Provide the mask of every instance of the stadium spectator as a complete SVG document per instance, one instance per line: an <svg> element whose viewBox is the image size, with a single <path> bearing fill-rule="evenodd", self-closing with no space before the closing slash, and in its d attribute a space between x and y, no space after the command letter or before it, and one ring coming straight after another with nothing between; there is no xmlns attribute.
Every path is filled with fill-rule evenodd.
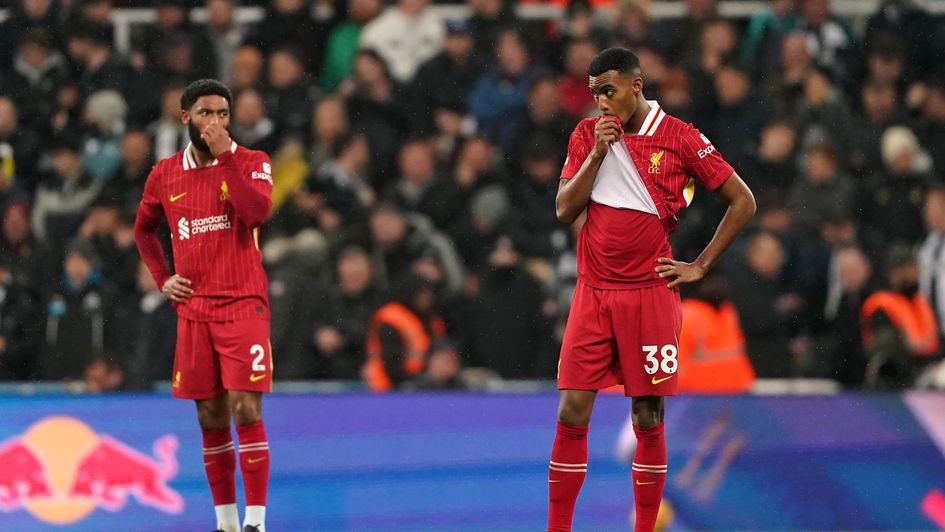
<svg viewBox="0 0 945 532"><path fill-rule="evenodd" d="M867 178L871 170L881 166L880 147L880 139L883 131L895 124L904 121L900 115L898 95L893 85L872 81L866 83L861 90L861 112L852 116L849 129L844 132L848 140L849 151L848 156L849 166L853 175L861 180Z"/></svg>
<svg viewBox="0 0 945 532"><path fill-rule="evenodd" d="M495 51L499 43L499 35L509 28L519 26L523 23L515 16L513 3L507 0L466 0L466 4L470 8L471 13L468 19L473 37L475 54L483 64L491 64L495 55Z"/></svg>
<svg viewBox="0 0 945 532"><path fill-rule="evenodd" d="M23 200L7 204L3 209L2 224L2 240L0 240L0 263L5 264L5 269L11 276L15 284L24 288L36 302L41 301L49 288L47 284L54 274L50 267L51 263L49 249L34 237L31 227L29 206Z"/></svg>
<svg viewBox="0 0 945 532"><path fill-rule="evenodd" d="M311 109L317 95L317 90L311 77L305 72L301 52L293 46L285 46L273 50L269 57L266 86L262 94L262 100L267 108L267 113L275 122L278 132L284 137L304 138L308 130L309 118L308 113L298 111Z"/></svg>
<svg viewBox="0 0 945 532"><path fill-rule="evenodd" d="M547 148L556 153L566 153L569 135L568 131L573 131L576 121L566 115L561 105L559 80L557 75L537 75L529 88L527 113L519 127L519 131L514 136L515 140L510 148L506 150L507 165L510 172L515 173L520 172L522 154L539 139L551 141Z"/></svg>
<svg viewBox="0 0 945 532"><path fill-rule="evenodd" d="M571 118L575 120L581 119L593 112L594 106L594 100L587 86L587 73L589 66L600 50L590 39L576 39L571 41L566 45L564 53L564 71L559 83L561 94L561 105Z"/></svg>
<svg viewBox="0 0 945 532"><path fill-rule="evenodd" d="M802 30L806 36L807 46L816 63L828 69L834 78L841 81L849 80L850 74L849 70L856 47L856 40L847 23L831 11L831 0L799 0L799 10Z"/></svg>
<svg viewBox="0 0 945 532"><path fill-rule="evenodd" d="M553 202L558 190L561 161L557 144L550 139L539 139L525 149L523 168L524 175L513 179L509 187L511 200L514 207L510 217L511 230L515 238L515 245L520 253L526 257L552 260L569 243L565 236L566 230L557 220L555 213L545 207Z"/></svg>
<svg viewBox="0 0 945 532"><path fill-rule="evenodd" d="M111 317L114 293L102 277L100 271L100 261L91 242L78 239L69 245L62 268L62 276L59 287L49 296L45 333L46 348L39 360L39 375L41 379L56 380L81 380L87 367L107 349L105 324Z"/></svg>
<svg viewBox="0 0 945 532"><path fill-rule="evenodd" d="M839 171L837 157L832 147L826 143L819 143L811 146L806 150L804 160L804 170L802 176L791 188L788 196L787 205L793 214L794 230L802 235L816 236L822 222L829 213L836 210L852 210L855 191L854 184L850 178Z"/></svg>
<svg viewBox="0 0 945 532"><path fill-rule="evenodd" d="M800 146L805 148L815 143L830 142L835 148L841 160L846 160L849 149L849 140L846 135L850 128L851 116L845 99L842 94L834 85L827 70L819 68L811 68L804 80L802 96L798 101L795 111L795 122L798 129Z"/></svg>
<svg viewBox="0 0 945 532"><path fill-rule="evenodd" d="M469 92L486 68L479 58L474 55L473 44L469 23L464 20L448 21L442 51L421 65L413 82L413 90L419 99L415 112L427 119L419 121L418 126L424 130L433 126L434 110L438 108L456 109L466 105Z"/></svg>
<svg viewBox="0 0 945 532"><path fill-rule="evenodd" d="M858 204L865 237L870 245L870 252L879 253L890 244L897 241L912 245L919 242L923 235L921 209L926 190L932 182L930 174L931 161L920 145L914 133L906 127L894 126L885 131L881 139L881 152L884 168L879 170L867 180L863 187L864 197ZM888 220L896 220L895 224L888 223Z"/></svg>
<svg viewBox="0 0 945 532"><path fill-rule="evenodd" d="M807 46L807 40L803 32L797 31L785 36L781 42L778 72L763 78L759 81L772 98L777 111L782 115L788 116L794 113L798 106L808 72L814 65L814 60Z"/></svg>
<svg viewBox="0 0 945 532"><path fill-rule="evenodd" d="M492 245L481 278L478 295L475 299L472 321L464 324L467 351L466 366L489 367L508 379L548 378L556 361L551 348L551 321L546 313L537 310L542 309L544 297L541 287L525 269L522 257L511 238L501 235Z"/></svg>
<svg viewBox="0 0 945 532"><path fill-rule="evenodd" d="M8 4L11 9L10 16L0 24L0 72L5 73L9 71L13 64L15 53L24 33L33 28L42 28L57 34L60 28L56 14L53 8L54 0L19 0Z"/></svg>
<svg viewBox="0 0 945 532"><path fill-rule="evenodd" d="M786 193L793 184L798 173L795 160L796 132L793 126L789 121L777 120L767 124L761 132L758 148L754 156L748 159L745 165L748 184L759 190L765 190L777 193Z"/></svg>
<svg viewBox="0 0 945 532"><path fill-rule="evenodd" d="M32 193L40 180L37 165L42 149L37 132L25 124L21 126L17 104L12 98L0 95L0 206L4 203L8 196L14 195L18 192Z"/></svg>
<svg viewBox="0 0 945 532"><path fill-rule="evenodd" d="M268 115L262 96L255 89L246 89L235 96L232 124L230 128L232 136L239 144L251 149L263 151L267 153L276 153L280 139L276 131L276 124Z"/></svg>
<svg viewBox="0 0 945 532"><path fill-rule="evenodd" d="M176 313L170 303L161 293L143 262L139 262L136 271L134 295L115 317L118 321L113 326L117 331L118 337L115 341L115 353L119 355L120 365L124 373L124 382L127 389L140 390L149 390L152 382L170 380L172 372L174 349L176 343L177 325Z"/></svg>
<svg viewBox="0 0 945 532"><path fill-rule="evenodd" d="M458 149L459 153L455 164L445 169L449 178L440 179L429 192L429 209L426 213L437 227L450 233L462 252L463 245L458 235L463 231L469 215L472 197L479 189L502 180L495 164L495 150L489 142L480 137L473 137L466 140ZM464 255L464 260L470 260L468 256Z"/></svg>
<svg viewBox="0 0 945 532"><path fill-rule="evenodd" d="M363 133L367 137L372 150L376 189L381 190L393 179L396 171L396 160L400 145L411 133L411 125L409 113L403 103L406 99L402 88L394 82L383 59L377 52L370 50L360 50L356 56L352 76L343 82L339 87L340 94L347 98L349 122L355 132Z"/></svg>
<svg viewBox="0 0 945 532"><path fill-rule="evenodd" d="M29 128L42 130L51 117L54 108L56 92L66 81L68 74L63 56L54 46L51 35L45 29L35 28L24 33L15 57L12 71L0 85L16 100L22 123Z"/></svg>
<svg viewBox="0 0 945 532"><path fill-rule="evenodd" d="M746 29L740 48L741 60L747 64L755 65L755 71L762 77L767 77L776 72L782 41L786 35L798 28L799 21L793 0L769 0L768 7L752 16Z"/></svg>
<svg viewBox="0 0 945 532"><path fill-rule="evenodd" d="M52 173L41 183L36 192L32 213L32 225L35 236L51 248L53 263L59 263L66 244L76 232L87 210L98 196L102 185L84 170L81 156L76 146L68 141L62 141L51 148L52 156Z"/></svg>
<svg viewBox="0 0 945 532"><path fill-rule="evenodd" d="M363 27L359 40L361 48L372 49L378 52L387 64L393 79L400 83L405 84L410 82L421 65L438 54L443 46L444 22L435 11L429 9L429 0L399 0Z"/></svg>
<svg viewBox="0 0 945 532"><path fill-rule="evenodd" d="M169 68L177 68L173 62L162 57L174 42L187 46L191 54L188 62L195 76L202 77L212 76L216 71L212 46L205 33L190 23L189 15L189 3L184 0L157 0L156 5L156 20L154 24L144 26L142 31L136 38L134 47L137 58L133 57L132 62L153 66L162 65Z"/></svg>
<svg viewBox="0 0 945 532"><path fill-rule="evenodd" d="M399 178L385 194L387 200L398 205L405 210L421 212L427 212L430 204L430 190L437 181L435 155L432 144L427 139L416 139L407 142L402 146L398 158Z"/></svg>
<svg viewBox="0 0 945 532"><path fill-rule="evenodd" d="M249 88L261 89L262 81L262 74L266 56L257 48L253 46L245 45L238 48L232 59L231 75L232 77L232 89L235 94Z"/></svg>
<svg viewBox="0 0 945 532"><path fill-rule="evenodd" d="M386 301L375 283L375 276L367 253L359 247L348 247L341 252L335 265L335 276L337 283L328 289L318 307L314 321L312 340L320 356L328 367L327 373L334 379L357 379L364 359L367 326L373 313Z"/></svg>
<svg viewBox="0 0 945 532"><path fill-rule="evenodd" d="M941 354L939 328L931 305L919 290L919 268L914 254L908 245L896 244L889 248L886 261L886 274L887 288L876 292L866 299L860 311L862 341L868 359L866 379L868 386L879 389L902 388L910 385L918 370L937 359Z"/></svg>
<svg viewBox="0 0 945 532"><path fill-rule="evenodd" d="M313 73L320 72L322 58L324 54L324 42L327 32L323 23L314 19L305 0L274 0L267 6L264 19L255 29L253 35L248 38L247 43L254 46L267 55L280 48L291 46L298 50L306 72ZM233 86L234 92L241 87Z"/></svg>
<svg viewBox="0 0 945 532"><path fill-rule="evenodd" d="M426 368L433 343L446 338L446 330L444 322L436 312L436 295L434 285L416 273L410 273L401 278L396 286L393 298L381 307L371 316L366 335L366 360L361 369L362 378L372 391L379 392L390 391L407 381L421 376Z"/></svg>
<svg viewBox="0 0 945 532"><path fill-rule="evenodd" d="M213 63L216 68L213 77L229 85L232 80L232 66L234 57L248 35L248 28L236 21L234 17L235 6L233 0L206 0L205 5L207 12L207 25L204 31L206 40L212 45L213 55ZM199 49L197 53L203 53Z"/></svg>
<svg viewBox="0 0 945 532"><path fill-rule="evenodd" d="M758 138L767 117L771 116L771 110L763 95L753 90L750 75L744 66L731 62L720 66L714 75L714 86L718 102L718 108L713 121L704 128L716 147L734 165L738 167L755 152Z"/></svg>
<svg viewBox="0 0 945 532"><path fill-rule="evenodd" d="M116 91L107 90L94 93L88 98L85 107L85 118L88 133L84 140L82 157L85 171L98 181L105 183L110 181L121 165L120 140L126 126L125 120L128 108L123 97Z"/></svg>
<svg viewBox="0 0 945 532"><path fill-rule="evenodd" d="M731 296L739 315L753 317L742 322L749 357L756 375L760 378L787 378L795 375L795 363L789 350L789 342L792 337L791 322L801 309L802 302L797 294L787 292L782 285L782 274L785 262L785 252L781 243L771 234L762 232L752 236L746 246L744 257L744 266L735 272L731 279Z"/></svg>
<svg viewBox="0 0 945 532"><path fill-rule="evenodd" d="M940 184L929 190L925 197L923 207L923 220L927 235L918 250L917 257L920 270L919 282L922 293L932 306L938 319L939 328L940 332L945 331L945 189Z"/></svg>
<svg viewBox="0 0 945 532"><path fill-rule="evenodd" d="M128 132L121 138L119 146L120 156L120 165L114 176L107 184L100 195L100 200L117 205L120 209L131 211L136 209L142 193L147 176L153 163L152 156L151 141L147 134L139 130L133 130Z"/></svg>
<svg viewBox="0 0 945 532"><path fill-rule="evenodd" d="M926 95L921 104L921 115L916 126L916 131L920 138L923 146L927 146L932 157L934 169L941 175L945 172L945 82L941 81L928 86Z"/></svg>
<svg viewBox="0 0 945 532"><path fill-rule="evenodd" d="M517 30L505 30L498 35L494 56L496 61L496 68L477 82L469 97L469 111L478 121L479 133L506 148L512 145L513 136L526 113L528 92L534 76L534 70L530 63L530 55L522 36Z"/></svg>
<svg viewBox="0 0 945 532"><path fill-rule="evenodd" d="M448 296L459 293L465 282L465 269L451 240L435 228L429 219L421 214L410 212L406 213L392 204L384 203L377 206L370 216L369 225L372 263L382 288L394 287L398 280L410 274L416 262L426 260L433 261L443 271L443 286Z"/></svg>
<svg viewBox="0 0 945 532"><path fill-rule="evenodd" d="M823 360L818 363L826 369L824 376L837 381L846 388L856 389L862 386L866 371L866 361L861 338L860 308L872 292L872 280L873 274L871 262L860 249L852 247L838 251L831 266L832 281L830 290L831 294L824 311L825 322L826 326L822 334L818 351L822 353Z"/></svg>
<svg viewBox="0 0 945 532"><path fill-rule="evenodd" d="M178 84L170 84L163 91L160 117L147 126L146 132L153 140L152 152L155 160L160 160L186 147L189 142L189 138L186 127L181 121L180 97L184 87Z"/></svg>
<svg viewBox="0 0 945 532"><path fill-rule="evenodd" d="M273 319L271 333L273 348L280 353L280 361L274 369L280 379L330 378L331 367L319 361L312 342L312 324L320 309L322 298L318 295L330 285L327 281L329 264L327 240L315 230L307 229L290 236L278 236L269 240L263 249L269 283L269 301Z"/></svg>
<svg viewBox="0 0 945 532"><path fill-rule="evenodd" d="M41 315L36 297L30 290L18 283L18 276L10 269L7 255L0 255L0 380L26 380L37 377L35 370L39 344L42 339Z"/></svg>
<svg viewBox="0 0 945 532"><path fill-rule="evenodd" d="M361 32L364 26L376 18L380 14L384 3L380 0L347 0L347 18L333 28L327 39L324 61L324 66L320 80L320 86L323 91L332 92L341 81L348 77L351 73L354 57L358 49Z"/></svg>
<svg viewBox="0 0 945 532"><path fill-rule="evenodd" d="M679 370L679 392L684 393L747 393L755 383L755 374L747 354L744 334L741 327L738 313L734 305L727 297L727 286L722 275L715 273L709 275L697 286L693 295L682 300L682 328L680 333L678 350Z"/></svg>

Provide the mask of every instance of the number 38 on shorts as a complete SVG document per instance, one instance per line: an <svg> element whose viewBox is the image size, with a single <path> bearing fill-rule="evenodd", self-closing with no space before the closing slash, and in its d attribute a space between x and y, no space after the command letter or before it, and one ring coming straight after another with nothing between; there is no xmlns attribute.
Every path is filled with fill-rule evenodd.
<svg viewBox="0 0 945 532"><path fill-rule="evenodd" d="M648 375L654 375L659 370L666 374L672 374L676 372L678 368L678 364L677 357L678 351L676 346L672 344L666 344L661 347L657 345L645 345L641 347L645 356L644 368Z"/></svg>

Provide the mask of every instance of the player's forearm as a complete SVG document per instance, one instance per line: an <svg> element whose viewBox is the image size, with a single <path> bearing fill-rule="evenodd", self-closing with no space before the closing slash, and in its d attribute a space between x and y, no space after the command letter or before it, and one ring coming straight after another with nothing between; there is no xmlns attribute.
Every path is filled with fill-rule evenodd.
<svg viewBox="0 0 945 532"><path fill-rule="evenodd" d="M583 164L573 178L561 181L556 197L556 215L558 220L563 223L570 224L576 220L587 206L597 173L605 157L592 152L585 160Z"/></svg>
<svg viewBox="0 0 945 532"><path fill-rule="evenodd" d="M693 263L706 272L710 270L729 247L757 210L754 198L750 191L742 184L743 190L741 190L729 200L729 205L711 241Z"/></svg>
<svg viewBox="0 0 945 532"><path fill-rule="evenodd" d="M159 288L163 286L170 276L164 257L163 249L155 233L158 222L149 216L141 214L145 208L141 207L136 217L134 229L134 238L141 257Z"/></svg>
<svg viewBox="0 0 945 532"><path fill-rule="evenodd" d="M228 151L217 157L220 166L225 174L231 201L238 217L249 227L255 227L260 225L265 221L271 207L271 198L252 187L249 177L242 175L241 170L230 152Z"/></svg>

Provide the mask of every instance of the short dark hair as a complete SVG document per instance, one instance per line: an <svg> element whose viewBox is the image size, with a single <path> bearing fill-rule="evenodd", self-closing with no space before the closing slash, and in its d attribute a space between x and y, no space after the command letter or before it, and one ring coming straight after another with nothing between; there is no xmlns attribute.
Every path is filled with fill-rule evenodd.
<svg viewBox="0 0 945 532"><path fill-rule="evenodd" d="M228 102L228 107L232 108L233 97L231 91L222 83L213 79L200 79L189 84L184 90L181 96L181 109L186 111L192 107L200 97L210 95L217 95L223 97Z"/></svg>
<svg viewBox="0 0 945 532"><path fill-rule="evenodd" d="M639 59L632 51L619 47L613 47L604 50L598 54L589 67L588 72L589 76L598 76L610 70L616 70L619 74L640 73L641 69Z"/></svg>

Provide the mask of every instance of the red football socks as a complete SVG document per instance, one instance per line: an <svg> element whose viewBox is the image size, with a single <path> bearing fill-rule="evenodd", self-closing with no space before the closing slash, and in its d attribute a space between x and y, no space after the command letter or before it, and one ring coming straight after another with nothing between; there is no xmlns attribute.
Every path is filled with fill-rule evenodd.
<svg viewBox="0 0 945 532"><path fill-rule="evenodd" d="M230 427L218 429L203 429L203 452L205 468L215 506L227 504L232 504L236 503L235 486L235 452Z"/></svg>
<svg viewBox="0 0 945 532"><path fill-rule="evenodd" d="M632 477L636 516L635 532L652 532L655 527L663 492L667 469L667 457L663 422L652 427L644 429L634 426L634 430L637 440L637 446L632 465Z"/></svg>
<svg viewBox="0 0 945 532"><path fill-rule="evenodd" d="M587 426L576 426L558 422L549 467L549 503L548 532L570 531L573 513L577 497L586 475L587 467Z"/></svg>
<svg viewBox="0 0 945 532"><path fill-rule="evenodd" d="M240 465L244 487L247 506L266 506L266 501L269 473L269 449L264 427L262 420L251 423L237 426L237 430L239 441Z"/></svg>

